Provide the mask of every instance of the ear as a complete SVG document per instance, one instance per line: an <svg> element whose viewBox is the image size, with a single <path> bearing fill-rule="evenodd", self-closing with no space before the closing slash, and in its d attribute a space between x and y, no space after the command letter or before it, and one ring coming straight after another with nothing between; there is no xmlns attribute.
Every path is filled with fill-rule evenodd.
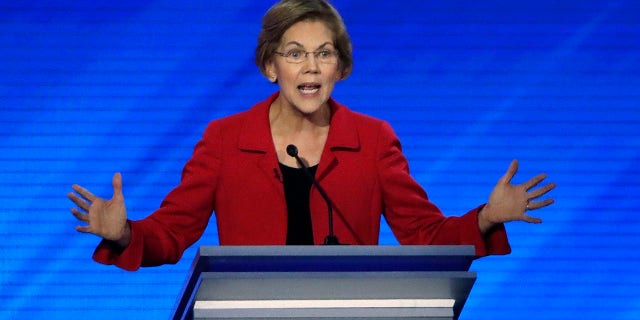
<svg viewBox="0 0 640 320"><path fill-rule="evenodd" d="M338 63L336 66L336 70L335 74L334 81L337 82L344 80L345 78L344 76L345 70L342 69L341 64L342 63Z"/></svg>
<svg viewBox="0 0 640 320"><path fill-rule="evenodd" d="M265 74L269 81L273 83L277 82L277 75L275 65L273 61L269 61L265 66Z"/></svg>

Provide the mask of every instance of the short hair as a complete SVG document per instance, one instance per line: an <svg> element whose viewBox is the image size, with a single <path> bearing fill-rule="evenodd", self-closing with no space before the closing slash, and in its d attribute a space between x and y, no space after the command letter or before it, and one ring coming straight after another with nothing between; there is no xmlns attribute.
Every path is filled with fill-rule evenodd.
<svg viewBox="0 0 640 320"><path fill-rule="evenodd" d="M263 17L262 24L255 53L255 62L262 74L266 75L266 66L271 60L280 43L282 36L290 27L296 23L307 20L323 22L333 33L333 44L339 54L339 63L338 67L341 74L341 79L347 78L352 70L353 62L351 41L342 18L335 8L325 0L281 0L270 8Z"/></svg>

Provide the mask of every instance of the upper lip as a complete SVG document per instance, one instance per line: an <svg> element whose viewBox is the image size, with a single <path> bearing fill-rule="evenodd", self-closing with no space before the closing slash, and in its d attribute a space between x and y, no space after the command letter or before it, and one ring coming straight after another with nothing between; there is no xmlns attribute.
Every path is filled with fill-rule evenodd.
<svg viewBox="0 0 640 320"><path fill-rule="evenodd" d="M321 84L317 82L304 82L300 84L297 86L302 87L308 86L311 87L315 87L313 86L317 87L321 86Z"/></svg>

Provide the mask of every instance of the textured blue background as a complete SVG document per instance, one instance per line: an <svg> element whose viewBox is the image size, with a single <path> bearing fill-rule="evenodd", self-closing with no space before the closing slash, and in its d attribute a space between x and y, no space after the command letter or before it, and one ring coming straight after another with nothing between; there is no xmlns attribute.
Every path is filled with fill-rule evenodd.
<svg viewBox="0 0 640 320"><path fill-rule="evenodd" d="M558 203L537 213L545 220L542 225L511 223L507 227L514 251L510 256L488 257L472 264L479 277L461 319L640 319L640 219L636 212L640 204L640 4L636 1L378 1L334 1L346 22L354 44L354 75L336 87L334 97L352 108L390 121L400 137L415 177L447 215L458 215L486 201L488 194L513 157L521 161L521 170L514 180L519 183L542 171L559 186L553 193ZM246 109L275 90L253 65L253 53L261 17L272 1L67 1L2 1L0 9L0 318L95 319L169 317L198 245L218 243L214 223L197 245L188 250L180 263L132 273L94 263L90 257L99 238L77 233L66 194L76 182L105 197L111 197L111 175L122 171L130 218L139 219L149 214L179 179L181 170L208 121ZM386 227L381 237L381 244L396 244Z"/></svg>

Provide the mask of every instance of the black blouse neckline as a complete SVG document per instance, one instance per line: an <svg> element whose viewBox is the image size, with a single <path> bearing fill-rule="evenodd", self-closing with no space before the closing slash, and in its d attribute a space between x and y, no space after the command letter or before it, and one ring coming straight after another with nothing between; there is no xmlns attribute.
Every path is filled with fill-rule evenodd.
<svg viewBox="0 0 640 320"><path fill-rule="evenodd" d="M284 190L287 207L288 224L286 245L314 245L309 201L310 191L312 186L312 182L302 168L298 168L290 167L280 163L280 168L283 178ZM317 165L307 168L313 177L317 170Z"/></svg>

